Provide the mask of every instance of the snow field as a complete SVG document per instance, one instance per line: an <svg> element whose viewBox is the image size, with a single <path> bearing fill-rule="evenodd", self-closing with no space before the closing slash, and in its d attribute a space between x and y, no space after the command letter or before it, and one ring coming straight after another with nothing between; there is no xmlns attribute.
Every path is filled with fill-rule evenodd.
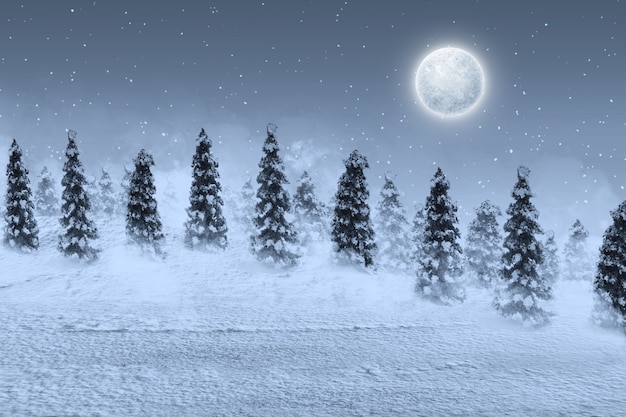
<svg viewBox="0 0 626 417"><path fill-rule="evenodd" d="M360 416L364 415L451 416L484 415L502 416L555 415L582 416L619 416L625 408L626 339L622 333L596 328L589 321L592 304L590 281L561 281L556 285L553 324L540 329L528 328L498 315L492 307L489 291L469 289L465 303L442 307L416 297L414 275L364 270L332 263L329 243L312 245L296 268L284 270L261 264L249 253L249 241L231 221L228 249L211 253L186 250L182 242L184 213L167 199L160 199L167 256L164 260L140 254L136 248L126 245L123 218L95 219L101 235L94 245L103 250L97 263L87 264L64 258L55 248L59 226L56 218L39 218L41 249L28 256L0 248L0 391L0 415L129 415Z"/></svg>

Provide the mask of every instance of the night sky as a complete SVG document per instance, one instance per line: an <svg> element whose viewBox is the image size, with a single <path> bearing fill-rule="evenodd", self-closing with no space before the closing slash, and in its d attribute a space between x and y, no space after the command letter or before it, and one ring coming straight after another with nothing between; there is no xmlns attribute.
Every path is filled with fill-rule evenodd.
<svg viewBox="0 0 626 417"><path fill-rule="evenodd" d="M158 169L188 168L199 129L204 126L214 143L224 182L238 188L248 175L255 176L268 121L278 124L278 137L293 187L302 169L309 169L325 199L331 196L343 167L342 160L356 147L371 160L368 175L374 201L387 171L393 172L411 216L413 201L423 202L436 167L440 165L451 181L451 196L459 202L462 223L486 197L506 208L519 163L529 166L541 223L561 237L578 216L596 236L608 225L610 210L626 197L626 79L626 9L621 1L404 1L265 0L261 1L57 1L4 1L0 7L0 136L4 150L14 136L26 151L33 179L43 164L59 167L68 129L77 129L86 170L97 173L102 165L117 166L131 160L142 146L154 154ZM419 106L413 80L421 57L444 45L464 48L480 61L486 73L486 93L475 112L457 119L437 119Z"/></svg>

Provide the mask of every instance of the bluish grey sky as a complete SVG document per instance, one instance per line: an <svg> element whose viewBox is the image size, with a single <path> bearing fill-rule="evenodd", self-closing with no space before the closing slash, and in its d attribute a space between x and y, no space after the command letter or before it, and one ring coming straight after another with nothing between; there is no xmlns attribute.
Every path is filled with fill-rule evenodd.
<svg viewBox="0 0 626 417"><path fill-rule="evenodd" d="M436 167L440 165L451 181L451 194L460 202L462 218L487 197L506 207L519 163L531 167L531 182L546 227L563 234L576 217L582 217L596 234L605 228L609 211L625 197L626 80L626 11L621 1L417 1L328 0L202 1L32 1L4 1L0 7L0 134L6 144L14 136L28 152L33 168L57 160L65 145L65 128L77 129L84 161L96 174L101 164L117 164L131 159L142 146L154 153L158 168L188 166L196 135L203 126L215 142L215 152L222 162L222 176L240 185L247 172L254 177L267 122L278 123L278 136L293 184L301 169L309 169L324 193L331 195L342 167L341 160L355 147L370 157L372 194L375 198L387 170L394 172L407 204L423 200ZM418 105L413 82L419 59L436 48L449 45L464 48L479 59L487 73L487 91L478 109L460 120L435 119Z"/></svg>

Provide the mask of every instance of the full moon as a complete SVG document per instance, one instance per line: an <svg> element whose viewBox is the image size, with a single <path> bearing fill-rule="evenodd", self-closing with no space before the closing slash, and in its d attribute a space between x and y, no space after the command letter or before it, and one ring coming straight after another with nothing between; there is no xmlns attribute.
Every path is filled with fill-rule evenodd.
<svg viewBox="0 0 626 417"><path fill-rule="evenodd" d="M485 80L483 71L478 61L470 54L462 49L451 47L446 47L432 52L423 59L418 68L415 80L418 97L425 107L436 114L443 117L463 115L471 110L477 103L484 93Z"/></svg>

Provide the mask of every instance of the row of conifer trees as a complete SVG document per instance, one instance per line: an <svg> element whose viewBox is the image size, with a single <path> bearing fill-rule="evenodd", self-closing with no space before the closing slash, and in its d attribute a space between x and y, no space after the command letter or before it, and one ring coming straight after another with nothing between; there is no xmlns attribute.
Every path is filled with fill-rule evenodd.
<svg viewBox="0 0 626 417"><path fill-rule="evenodd" d="M505 235L501 244L497 219L500 210L487 201L477 210L476 218L470 225L465 258L461 247L456 205L448 195L450 184L440 168L435 173L425 205L417 209L411 236L407 236L406 219L396 187L388 175L382 191L378 214L378 227L386 237L377 244L368 202L369 192L364 170L369 167L367 159L355 149L345 161L345 171L339 179L330 226L330 235L338 261L375 267L377 257L398 267L412 268L417 273L416 292L436 302L447 304L465 299L464 276L466 272L474 278L474 282L494 289L494 307L505 316L514 316L534 324L547 324L551 315L542 304L553 297L555 245L553 234L543 243L537 238L543 232L538 222L538 213L531 201L532 193L528 184L529 169L519 167L504 228ZM300 256L298 231L288 219L292 206L285 185L287 181L275 134L277 126L269 124L259 166L254 212L250 216L251 250L259 260L287 266L296 265ZM202 128L192 162L192 176L184 242L190 248L227 247L227 229L224 217L217 161L211 151L211 141ZM58 237L58 248L64 255L94 261L99 253L91 244L99 236L94 223L89 217L91 204L74 131L69 131L63 171L60 221L62 230ZM626 201L613 214L614 224L606 231L594 282L598 322L624 324L626 306ZM135 167L129 176L125 197L126 233L129 241L150 252L161 255L164 235L155 197L152 156L142 149L134 160ZM13 139L8 162L4 243L23 252L38 249L38 230L28 175L18 143ZM322 210L310 194L300 198L301 223L318 223L324 230ZM579 232L586 238L583 227Z"/></svg>

